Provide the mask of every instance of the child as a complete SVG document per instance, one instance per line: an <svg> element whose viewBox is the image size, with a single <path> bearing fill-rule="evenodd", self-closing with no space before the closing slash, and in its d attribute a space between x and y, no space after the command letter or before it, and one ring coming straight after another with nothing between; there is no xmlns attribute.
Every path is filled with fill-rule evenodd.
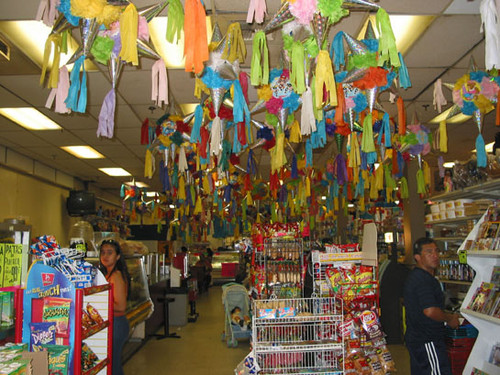
<svg viewBox="0 0 500 375"><path fill-rule="evenodd" d="M233 327L239 327L242 331L246 331L246 330L251 328L250 325L251 321L249 317L245 315L242 319L241 314L241 310L242 309L237 306L231 310L231 323Z"/></svg>

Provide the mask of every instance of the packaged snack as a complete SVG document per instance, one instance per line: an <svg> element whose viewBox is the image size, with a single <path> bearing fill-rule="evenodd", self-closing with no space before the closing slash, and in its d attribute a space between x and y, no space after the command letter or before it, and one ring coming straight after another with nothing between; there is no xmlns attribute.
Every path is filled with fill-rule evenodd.
<svg viewBox="0 0 500 375"><path fill-rule="evenodd" d="M276 318L276 309L270 309L260 308L262 309L258 309L258 318L263 319L272 319Z"/></svg>
<svg viewBox="0 0 500 375"><path fill-rule="evenodd" d="M86 310L82 310L82 326L84 330L87 330L93 326L97 325L96 324L91 318Z"/></svg>
<svg viewBox="0 0 500 375"><path fill-rule="evenodd" d="M366 333L368 339L373 339L384 336L379 322L378 315L374 311L370 310L365 310L357 316L361 323L361 325Z"/></svg>
<svg viewBox="0 0 500 375"><path fill-rule="evenodd" d="M355 279L356 283L361 284L368 283L372 281L373 277L373 272L372 267L368 266L364 266L362 265L358 268Z"/></svg>
<svg viewBox="0 0 500 375"><path fill-rule="evenodd" d="M371 372L372 375L385 375L386 372L385 372L383 367L378 356L375 352L371 352L366 354L366 360L369 366L370 366Z"/></svg>
<svg viewBox="0 0 500 375"><path fill-rule="evenodd" d="M46 297L44 300L43 311L42 316L42 320L48 322L56 322L56 333L58 337L68 337L68 326L69 322L70 308L72 300L65 298L50 297Z"/></svg>
<svg viewBox="0 0 500 375"><path fill-rule="evenodd" d="M69 346L61 345L42 345L42 347L48 351L49 359L49 375L67 375L68 373Z"/></svg>
<svg viewBox="0 0 500 375"><path fill-rule="evenodd" d="M9 326L13 325L14 321L14 298L13 300L14 292L4 291L0 292L1 304L1 326Z"/></svg>
<svg viewBox="0 0 500 375"><path fill-rule="evenodd" d="M296 316L295 308L291 307L283 307L278 309L278 317L281 318L288 318Z"/></svg>
<svg viewBox="0 0 500 375"><path fill-rule="evenodd" d="M31 351L41 351L41 345L48 344L56 344L56 322L39 322L37 323L30 323L30 345Z"/></svg>
<svg viewBox="0 0 500 375"><path fill-rule="evenodd" d="M377 348L376 349L376 353L386 373L392 373L396 371L396 368L395 363L390 352L386 346L384 345L383 345Z"/></svg>
<svg viewBox="0 0 500 375"><path fill-rule="evenodd" d="M91 319L97 324L103 324L104 322L103 318L102 317L96 308L92 306L92 305L88 303L86 307L86 309Z"/></svg>
<svg viewBox="0 0 500 375"><path fill-rule="evenodd" d="M84 342L82 344L82 370L86 371L90 369L96 365L99 360L97 356L88 345Z"/></svg>
<svg viewBox="0 0 500 375"><path fill-rule="evenodd" d="M362 351L363 350L353 350L348 354L348 358L352 361L357 372L357 374L368 375L371 373L370 368Z"/></svg>

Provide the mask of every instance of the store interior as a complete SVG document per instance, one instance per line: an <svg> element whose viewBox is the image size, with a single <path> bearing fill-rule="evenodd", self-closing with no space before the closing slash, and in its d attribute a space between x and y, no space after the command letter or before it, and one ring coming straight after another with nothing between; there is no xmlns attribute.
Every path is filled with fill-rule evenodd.
<svg viewBox="0 0 500 375"><path fill-rule="evenodd" d="M54 348L43 355L33 349L34 333L53 336L70 374L110 374L114 358L110 344L113 334L112 288L100 269L100 246L108 240L119 243L131 279L125 315L130 329L122 355L125 373L257 373L310 374L387 373L411 374L404 338L405 325L402 288L415 263L413 243L422 236L434 239L441 252L435 274L445 297L444 310L464 317L460 328L446 330L447 353L453 374L495 374L500 372L498 332L500 324L500 235L499 227L500 125L500 57L499 8L494 0L337 0L252 0L248 1L208 0L28 0L0 5L0 181L5 198L0 210L0 297L3 301L0 338L0 365L11 371L49 371ZM50 308L68 315L57 325L48 327ZM74 148L89 148L93 155L78 155Z"/></svg>

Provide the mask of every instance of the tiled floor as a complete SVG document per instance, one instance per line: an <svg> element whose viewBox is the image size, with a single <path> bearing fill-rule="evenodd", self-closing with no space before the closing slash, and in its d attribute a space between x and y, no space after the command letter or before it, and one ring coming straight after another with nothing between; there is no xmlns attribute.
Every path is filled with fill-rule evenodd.
<svg viewBox="0 0 500 375"><path fill-rule="evenodd" d="M201 294L197 302L198 320L194 323L190 323L182 327L170 327L171 332L175 330L182 337L178 339L167 339L157 340L153 337L124 365L125 375L161 374L176 375L194 375L198 374L211 375L232 375L236 366L250 352L250 345L248 341L241 341L237 348L228 348L225 341L221 341L221 335L224 329L224 316L220 287L216 286L209 289L209 293ZM395 360L399 375L410 375L408 355L405 346L393 345L389 347Z"/></svg>

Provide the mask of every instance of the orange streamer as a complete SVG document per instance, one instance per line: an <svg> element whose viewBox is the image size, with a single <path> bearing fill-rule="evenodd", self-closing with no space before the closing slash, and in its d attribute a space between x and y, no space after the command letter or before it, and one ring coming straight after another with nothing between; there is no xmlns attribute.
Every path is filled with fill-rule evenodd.
<svg viewBox="0 0 500 375"><path fill-rule="evenodd" d="M397 132L401 135L407 134L406 133L406 114L402 97L398 97L397 101L398 115L398 125L399 131Z"/></svg>
<svg viewBox="0 0 500 375"><path fill-rule="evenodd" d="M184 50L185 60L185 69L188 73L192 71L197 74L201 73L204 67L203 62L208 60L209 54L208 49L206 25L206 14L203 6L199 0L186 0L185 5L184 30L185 42Z"/></svg>
<svg viewBox="0 0 500 375"><path fill-rule="evenodd" d="M335 122L337 126L344 126L346 125L344 121L343 115L345 111L345 99L343 91L342 84L337 84L337 102L338 104L335 113L334 122Z"/></svg>

